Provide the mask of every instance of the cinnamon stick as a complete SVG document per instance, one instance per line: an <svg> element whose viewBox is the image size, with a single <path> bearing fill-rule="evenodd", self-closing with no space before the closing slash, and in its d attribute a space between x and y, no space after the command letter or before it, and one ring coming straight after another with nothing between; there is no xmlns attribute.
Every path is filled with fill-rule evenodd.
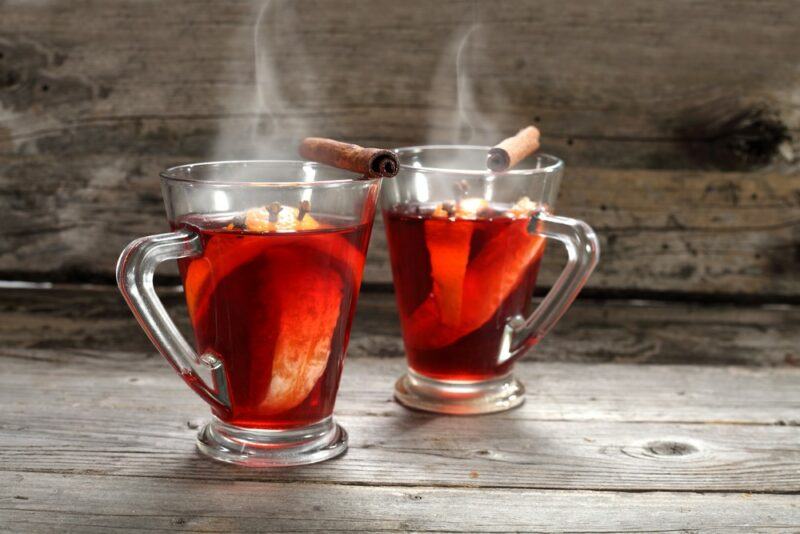
<svg viewBox="0 0 800 534"><path fill-rule="evenodd" d="M494 172L503 172L513 167L526 157L536 151L540 145L540 131L534 126L529 126L519 131L517 134L502 141L494 147L489 150L487 158L487 167Z"/></svg>
<svg viewBox="0 0 800 534"><path fill-rule="evenodd" d="M325 138L308 137L300 143L299 152L303 158L361 174L368 178L387 177L393 177L399 172L399 164L396 154L389 150L374 148L366 148L353 144L349 144Z"/></svg>

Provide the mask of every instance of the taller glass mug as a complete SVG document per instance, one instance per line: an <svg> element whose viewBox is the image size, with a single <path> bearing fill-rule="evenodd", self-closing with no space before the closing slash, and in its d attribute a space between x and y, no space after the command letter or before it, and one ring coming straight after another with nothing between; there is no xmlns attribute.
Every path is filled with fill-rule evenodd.
<svg viewBox="0 0 800 534"><path fill-rule="evenodd" d="M172 232L136 239L121 253L116 277L122 294L154 345L196 393L212 407L213 419L198 435L199 451L220 461L256 466L276 466L306 464L329 459L347 450L347 434L332 418L381 180L364 180L351 173L313 163L294 161L242 161L195 164L172 168L161 174L163 195ZM156 296L152 277L158 264L177 259L196 342L196 352L181 335Z"/></svg>
<svg viewBox="0 0 800 534"><path fill-rule="evenodd" d="M549 155L535 155L508 172L496 174L486 169L487 147L461 146L423 146L396 149L401 166L398 176L383 190L382 205L389 247L394 282L409 370L396 384L395 395L400 403L416 409L449 414L478 414L507 410L524 402L524 387L512 375L513 362L538 341L555 325L584 285L599 260L599 245L594 231L583 221L553 215L552 211L563 172L563 161ZM537 308L531 309L531 298L547 238L561 242L565 247L569 258L563 272Z"/></svg>

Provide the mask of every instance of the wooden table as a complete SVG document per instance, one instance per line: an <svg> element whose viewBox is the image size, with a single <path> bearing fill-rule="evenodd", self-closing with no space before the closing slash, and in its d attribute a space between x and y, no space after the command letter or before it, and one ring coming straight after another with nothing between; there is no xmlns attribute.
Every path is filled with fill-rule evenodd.
<svg viewBox="0 0 800 534"><path fill-rule="evenodd" d="M800 531L800 116L798 112L800 11L792 0L663 2L394 0L303 2L99 0L0 3L0 532L64 531L551 531ZM373 231L359 306L336 412L351 435L348 455L322 465L278 471L254 471L212 463L195 453L194 436L209 412L153 350L114 288L115 263L122 248L135 237L167 231L158 172L169 165L234 157L294 157L297 138L309 134L386 147L458 142L491 145L531 120L543 128L543 150L567 161L557 212L587 221L601 237L602 259L575 307L518 368L529 390L526 405L510 413L472 418L439 417L406 411L392 401L392 383L403 370L403 351L393 299L386 236L379 217ZM538 283L551 285L564 263L551 247ZM182 295L163 291L170 314L187 327ZM17 288L3 280L43 283L39 288ZM165 270L164 285L177 284L175 268Z"/></svg>
<svg viewBox="0 0 800 534"><path fill-rule="evenodd" d="M320 465L280 470L254 470L218 464L199 456L193 444L197 430L210 413L158 355L154 354L113 292L5 292L0 301L0 334L16 347L0 349L0 530L25 532L185 531L428 531L489 532L512 531L798 531L800 522L800 369L777 360L797 353L797 309L727 309L636 303L581 302L539 351L548 361L524 360L517 371L529 389L522 408L496 416L446 417L408 411L392 401L392 385L404 367L390 295L366 294L362 300L335 413L351 435L347 455ZM741 345L749 338L751 360L731 349L725 361L725 346ZM591 333L597 353L588 356L580 344ZM602 350L628 363L599 363ZM166 298L176 315L181 312L180 298ZM114 342L126 350L101 348ZM635 361L661 361L663 365L639 364ZM703 359L702 346L707 346L711 359Z"/></svg>

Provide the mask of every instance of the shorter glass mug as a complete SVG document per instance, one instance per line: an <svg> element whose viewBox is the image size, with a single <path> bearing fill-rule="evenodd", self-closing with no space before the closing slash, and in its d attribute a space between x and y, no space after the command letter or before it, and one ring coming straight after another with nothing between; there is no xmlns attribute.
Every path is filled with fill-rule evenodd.
<svg viewBox="0 0 800 534"><path fill-rule="evenodd" d="M534 155L510 171L498 175L486 169L487 147L463 146L423 146L396 149L402 166L397 177L383 189L382 207L392 265L393 277L409 370L395 385L395 396L404 406L438 413L473 414L497 412L512 408L524 402L524 387L512 375L513 363L555 325L584 285L599 260L599 245L596 235L585 222L551 214L564 168L562 160L546 155ZM564 244L569 257L565 269L537 308L531 311L531 298L547 238Z"/></svg>
<svg viewBox="0 0 800 534"><path fill-rule="evenodd" d="M301 161L243 161L194 164L169 169L161 174L167 216L173 232L136 239L123 251L116 270L121 292L151 341L194 391L212 407L213 419L197 435L198 450L217 460L253 466L277 466L307 464L331 458L347 450L347 434L332 418L381 180L366 180L341 170ZM152 288L155 268L166 260L177 260L196 341L196 353L181 335Z"/></svg>

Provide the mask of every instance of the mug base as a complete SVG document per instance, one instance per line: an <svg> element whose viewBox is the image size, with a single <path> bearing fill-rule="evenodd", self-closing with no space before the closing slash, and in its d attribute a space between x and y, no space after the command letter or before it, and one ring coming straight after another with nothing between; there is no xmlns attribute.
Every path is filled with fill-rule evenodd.
<svg viewBox="0 0 800 534"><path fill-rule="evenodd" d="M395 398L402 405L409 408L436 413L456 415L472 415L502 412L520 406L524 401L524 386L511 374L490 380L471 382L438 380L423 376L409 369L407 373L395 383Z"/></svg>
<svg viewBox="0 0 800 534"><path fill-rule="evenodd" d="M225 423L215 418L200 431L197 437L197 447L201 453L217 461L251 467L284 467L310 464L324 461L340 455L347 450L348 436L346 432L331 416L318 423L304 427L286 430L267 430L244 428Z"/></svg>

